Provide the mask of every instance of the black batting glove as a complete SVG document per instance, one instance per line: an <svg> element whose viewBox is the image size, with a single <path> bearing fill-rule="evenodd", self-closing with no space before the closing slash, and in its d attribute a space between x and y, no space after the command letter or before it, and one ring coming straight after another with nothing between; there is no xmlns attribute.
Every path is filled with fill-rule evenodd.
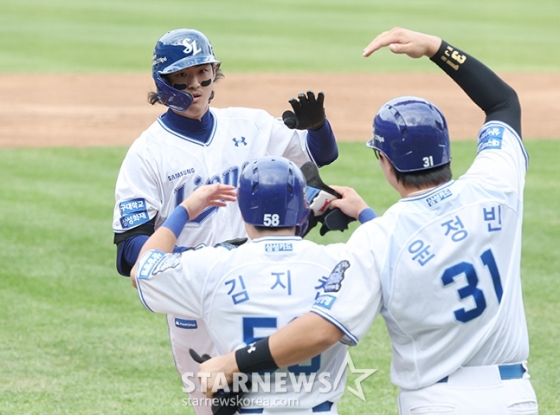
<svg viewBox="0 0 560 415"><path fill-rule="evenodd" d="M320 128L324 125L326 118L324 106L324 92L319 92L316 99L314 92L312 91L307 91L307 94L301 93L298 95L298 99L292 98L288 101L292 107L293 111L287 110L281 115L286 126L291 129L306 130L316 130Z"/></svg>

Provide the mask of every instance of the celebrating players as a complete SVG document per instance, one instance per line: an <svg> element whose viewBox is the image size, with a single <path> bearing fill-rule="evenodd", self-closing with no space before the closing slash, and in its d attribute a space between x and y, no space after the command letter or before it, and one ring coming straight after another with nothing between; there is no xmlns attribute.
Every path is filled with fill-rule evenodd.
<svg viewBox="0 0 560 415"><path fill-rule="evenodd" d="M210 386L218 373L224 373L229 381L234 372L248 373L292 365L305 360L338 342L356 344L364 335L378 314L383 315L392 343L391 379L400 389L398 403L401 414L425 413L484 414L538 413L537 400L529 378L527 364L529 348L520 277L521 240L524 184L528 160L521 137L521 108L516 92L492 71L475 58L437 37L399 28L378 35L364 50L365 57L383 47L389 47L392 52L416 58L426 56L457 83L486 116L478 135L477 156L468 171L457 180L452 180L450 146L446 119L435 105L421 98L406 96L389 101L377 112L373 124L373 138L367 143L374 151L385 177L402 199L379 217L359 227L348 240L347 266L342 279L336 269L310 312L266 338L233 352L202 363L200 370ZM343 197L330 203L355 218L361 209L353 204L361 200L351 188L335 188Z"/></svg>
<svg viewBox="0 0 560 415"><path fill-rule="evenodd" d="M215 82L224 77L209 40L203 33L192 29L177 29L164 34L157 42L153 53L152 75L157 91L149 94L148 101L152 104L160 103L169 108L131 144L122 165L116 183L113 225L114 241L117 246L117 271L127 277L144 243L164 222L181 202L201 186L216 183L236 186L242 169L249 161L264 155L282 155L292 160L299 166L309 161L321 166L331 163L338 157L338 148L323 106L324 95L309 91L289 101L294 111L285 111L283 121L260 109L237 108L218 109L210 106L215 90ZM247 236L237 204L233 203L224 206L211 206L185 223L186 231L180 234L176 247L178 251L201 244L212 245L223 241ZM171 344L176 366L180 374L196 371L198 366L187 353L191 346L202 353L215 354L204 321L169 314L167 319ZM197 415L210 414L210 408L197 407ZM198 391L190 396L201 398L205 396Z"/></svg>
<svg viewBox="0 0 560 415"><path fill-rule="evenodd" d="M307 312L320 292L329 272L338 264L342 276L344 272L343 244L319 245L300 237L306 230L309 214L309 207L305 193L306 185L304 175L293 162L281 157L266 156L250 163L242 170L238 191L238 204L251 241L233 250L231 246L206 247L181 253L171 253L181 232L190 232L184 224L200 215L207 206L222 206L235 199L235 187L218 184L201 186L183 201L142 247L139 259L131 273L133 285L137 285L141 301L151 311L181 316L186 319L196 318L205 322L218 351L222 353L239 349L262 338L264 333L271 333ZM260 413L289 406L290 414L322 413L337 414L336 405L345 387L346 346L338 343L310 357L310 362L294 365L264 377L259 388L253 376L251 389L243 397L240 413Z"/></svg>

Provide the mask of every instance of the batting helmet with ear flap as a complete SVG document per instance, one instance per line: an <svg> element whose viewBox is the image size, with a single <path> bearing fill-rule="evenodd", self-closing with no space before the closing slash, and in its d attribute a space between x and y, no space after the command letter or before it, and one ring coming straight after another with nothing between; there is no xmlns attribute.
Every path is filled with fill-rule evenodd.
<svg viewBox="0 0 560 415"><path fill-rule="evenodd" d="M241 174L238 191L238 204L244 221L250 225L274 228L285 227L297 227L297 235L303 235L307 226L309 215L309 206L306 196L306 181L301 171L294 163L283 157L266 156L256 160L245 166Z"/></svg>
<svg viewBox="0 0 560 415"><path fill-rule="evenodd" d="M373 121L373 137L366 145L380 152L392 163L396 170L404 173L429 169L446 164L451 160L449 135L446 121L441 111L432 103L424 99L412 96L404 96L389 101L383 105L377 113Z"/></svg>
<svg viewBox="0 0 560 415"><path fill-rule="evenodd" d="M175 88L171 86L165 81L164 76L190 67L205 64L215 64L219 67L221 63L215 56L210 42L206 36L199 31L192 29L178 29L167 32L157 42L153 53L152 66L152 76L156 85L158 98L165 105L179 111L186 111L192 102L192 96L188 93Z"/></svg>

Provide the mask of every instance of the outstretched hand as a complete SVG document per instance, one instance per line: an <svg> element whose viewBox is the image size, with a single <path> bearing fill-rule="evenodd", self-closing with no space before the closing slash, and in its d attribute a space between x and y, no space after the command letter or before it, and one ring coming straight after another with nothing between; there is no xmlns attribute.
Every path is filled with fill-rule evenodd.
<svg viewBox="0 0 560 415"><path fill-rule="evenodd" d="M190 220L194 219L200 215L205 208L212 206L222 207L226 206L226 202L232 202L236 200L237 192L235 186L220 184L213 184L211 185L204 185L199 187L182 202L182 206L187 210Z"/></svg>
<svg viewBox="0 0 560 415"><path fill-rule="evenodd" d="M391 51L396 54L405 54L413 58L419 58L424 56L431 57L437 52L442 42L441 38L435 36L413 31L406 29L396 27L388 31L383 32L373 39L369 45L363 50L363 56L367 57L383 47L388 46Z"/></svg>
<svg viewBox="0 0 560 415"><path fill-rule="evenodd" d="M288 101L292 107L293 111L287 110L283 113L282 117L285 125L290 129L307 130L315 130L320 128L324 125L326 117L324 106L324 92L319 92L316 99L314 92L312 91L307 91L307 94L301 93L298 95L298 99L292 98Z"/></svg>

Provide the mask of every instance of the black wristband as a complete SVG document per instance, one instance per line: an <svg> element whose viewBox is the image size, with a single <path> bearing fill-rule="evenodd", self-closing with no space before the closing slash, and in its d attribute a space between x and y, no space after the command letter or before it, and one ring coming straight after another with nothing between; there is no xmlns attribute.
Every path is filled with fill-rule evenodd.
<svg viewBox="0 0 560 415"><path fill-rule="evenodd" d="M275 370L278 368L271 354L269 346L269 338L267 337L263 339L251 344L247 347L236 350L235 356L239 372L248 374L252 373Z"/></svg>

